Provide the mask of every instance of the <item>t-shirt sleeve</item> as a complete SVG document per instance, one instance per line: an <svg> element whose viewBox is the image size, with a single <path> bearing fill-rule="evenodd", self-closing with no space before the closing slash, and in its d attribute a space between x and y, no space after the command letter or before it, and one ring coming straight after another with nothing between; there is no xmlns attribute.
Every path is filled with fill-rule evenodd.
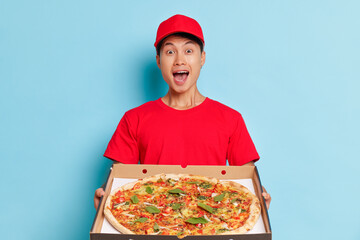
<svg viewBox="0 0 360 240"><path fill-rule="evenodd" d="M251 161L256 161L260 158L253 142L246 127L245 123L241 115L239 115L234 131L230 138L227 153L227 158L229 162L229 165L233 165L238 166L245 164Z"/></svg>
<svg viewBox="0 0 360 240"><path fill-rule="evenodd" d="M128 115L125 112L125 114L118 124L117 128L110 141L104 154L104 156L110 159L126 164L137 164L139 160L139 153L135 130L132 126Z"/></svg>

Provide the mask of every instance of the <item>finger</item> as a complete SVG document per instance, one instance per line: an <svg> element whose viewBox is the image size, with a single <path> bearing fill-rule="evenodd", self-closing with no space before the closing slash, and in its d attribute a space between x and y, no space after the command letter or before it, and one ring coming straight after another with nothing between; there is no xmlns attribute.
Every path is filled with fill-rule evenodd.
<svg viewBox="0 0 360 240"><path fill-rule="evenodd" d="M267 193L267 192L264 186L262 186L262 188L263 192Z"/></svg>
<svg viewBox="0 0 360 240"><path fill-rule="evenodd" d="M101 197L106 193L104 192L103 188L100 188L96 190L95 195L100 198Z"/></svg>
<svg viewBox="0 0 360 240"><path fill-rule="evenodd" d="M263 187L263 191L264 191L262 194L263 198L264 196L266 208L269 209L270 201L271 203L271 198L270 193L269 195Z"/></svg>
<svg viewBox="0 0 360 240"><path fill-rule="evenodd" d="M265 192L263 192L262 195L266 200L270 199L270 194L269 194Z"/></svg>

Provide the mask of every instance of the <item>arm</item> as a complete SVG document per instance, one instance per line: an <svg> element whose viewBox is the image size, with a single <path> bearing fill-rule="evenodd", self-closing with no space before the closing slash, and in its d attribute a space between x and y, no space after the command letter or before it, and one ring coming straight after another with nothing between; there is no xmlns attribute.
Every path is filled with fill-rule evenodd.
<svg viewBox="0 0 360 240"><path fill-rule="evenodd" d="M262 196L264 197L267 209L269 209L269 206L271 201L271 197L269 193L268 194L266 190L262 185L262 189L263 191ZM254 161L251 161L247 163L241 166L255 166Z"/></svg>

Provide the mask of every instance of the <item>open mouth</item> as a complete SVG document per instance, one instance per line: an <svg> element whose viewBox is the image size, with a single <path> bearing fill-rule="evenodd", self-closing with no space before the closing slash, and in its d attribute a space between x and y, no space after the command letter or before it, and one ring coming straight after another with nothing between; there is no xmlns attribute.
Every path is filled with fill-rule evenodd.
<svg viewBox="0 0 360 240"><path fill-rule="evenodd" d="M174 73L173 71L174 80L179 83L180 83L180 84L185 82L189 74L189 71L175 71Z"/></svg>

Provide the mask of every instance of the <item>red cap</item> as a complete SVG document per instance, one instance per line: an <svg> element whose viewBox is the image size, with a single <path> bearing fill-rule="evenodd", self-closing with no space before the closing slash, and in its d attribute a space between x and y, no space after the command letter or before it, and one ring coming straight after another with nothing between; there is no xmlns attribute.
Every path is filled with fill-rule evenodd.
<svg viewBox="0 0 360 240"><path fill-rule="evenodd" d="M203 33L200 25L197 21L189 17L183 15L177 14L162 22L159 26L157 32L156 40L154 45L156 49L159 42L166 37L171 34L179 32L183 32L191 34L198 38L205 44L204 41Z"/></svg>

